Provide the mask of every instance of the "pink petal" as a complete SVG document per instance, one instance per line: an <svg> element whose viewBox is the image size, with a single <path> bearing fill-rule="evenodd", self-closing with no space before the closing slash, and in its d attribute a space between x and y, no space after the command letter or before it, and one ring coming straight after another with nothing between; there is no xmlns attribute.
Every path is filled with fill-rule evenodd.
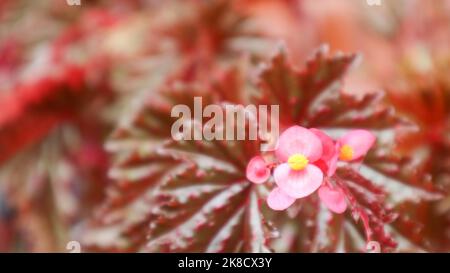
<svg viewBox="0 0 450 273"><path fill-rule="evenodd" d="M339 142L340 146L349 145L353 150L353 160L355 160L364 156L365 156L369 149L375 144L376 138L372 133L366 130L352 130L341 138L338 142Z"/></svg>
<svg viewBox="0 0 450 273"><path fill-rule="evenodd" d="M335 172L337 167L337 163L339 156L339 146L334 142L332 138L319 129L311 128L310 130L320 139L322 144L323 152L321 159L315 163L323 172L327 174L328 177L332 176Z"/></svg>
<svg viewBox="0 0 450 273"><path fill-rule="evenodd" d="M334 212L339 214L344 212L346 210L347 206L344 193L339 189L333 189L328 186L324 185L318 190L319 197L326 206L329 209Z"/></svg>
<svg viewBox="0 0 450 273"><path fill-rule="evenodd" d="M333 156L334 157L331 157L327 164L328 168L327 172L327 176L330 177L334 175L336 171L337 167L338 159L339 158L338 147L339 147L337 143L335 146L335 152Z"/></svg>
<svg viewBox="0 0 450 273"><path fill-rule="evenodd" d="M276 150L275 152L278 159L283 162L286 162L291 155L295 154L299 154L303 155L311 162L317 161L322 155L322 145L320 139L313 133L307 129L299 126L292 126L283 132L280 136L278 140Z"/></svg>
<svg viewBox="0 0 450 273"><path fill-rule="evenodd" d="M322 172L323 173L327 173L328 169L328 164L324 161L321 159L319 160L315 162L314 161L314 165L318 167Z"/></svg>
<svg viewBox="0 0 450 273"><path fill-rule="evenodd" d="M339 155L335 155L330 161L326 162L322 160L317 160L319 161L314 162L314 165L318 167L327 177L330 177L334 175L337 168L338 156Z"/></svg>
<svg viewBox="0 0 450 273"><path fill-rule="evenodd" d="M250 161L247 166L246 171L246 176L249 181L259 184L265 182L269 178L270 174L270 169L268 168L266 163L264 159L260 156L254 156Z"/></svg>
<svg viewBox="0 0 450 273"><path fill-rule="evenodd" d="M332 138L319 129L311 128L310 131L314 133L321 141L322 147L322 154L321 159L327 162L336 154L336 149L335 144Z"/></svg>
<svg viewBox="0 0 450 273"><path fill-rule="evenodd" d="M291 169L287 163L283 163L276 168L274 172L274 179L277 185L288 195L294 198L301 198L309 195L319 188L322 183L323 178L323 174L321 170L316 166L309 164L307 166L304 170L299 171L295 171Z"/></svg>
<svg viewBox="0 0 450 273"><path fill-rule="evenodd" d="M284 193L279 187L275 187L270 193L267 199L267 203L270 208L274 210L284 210L286 209L294 203L296 199Z"/></svg>

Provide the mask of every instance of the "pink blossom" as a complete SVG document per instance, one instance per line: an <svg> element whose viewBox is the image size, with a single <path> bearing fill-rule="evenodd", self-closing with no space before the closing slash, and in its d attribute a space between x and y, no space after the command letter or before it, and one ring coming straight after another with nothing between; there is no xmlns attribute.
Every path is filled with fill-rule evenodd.
<svg viewBox="0 0 450 273"><path fill-rule="evenodd" d="M293 198L300 198L308 196L318 189L322 183L323 175L321 169L311 163L318 161L322 156L322 144L320 139L314 133L307 129L299 126L292 126L282 133L277 143L277 147L275 153L278 160L282 163L275 168L274 173L274 179L279 188L287 195Z"/></svg>
<svg viewBox="0 0 450 273"><path fill-rule="evenodd" d="M375 136L367 130L354 130L346 134L336 142L324 132L315 128L309 129L298 126L292 126L282 133L277 143L275 153L278 163L267 163L262 156L254 156L247 166L246 175L249 180L258 184L267 181L270 176L272 166L276 166L273 173L274 180L277 186L271 191L267 198L267 205L274 210L284 210L291 206L297 199L305 197L318 190L318 196L328 209L335 213L344 213L347 208L346 196L341 188L331 184L331 177L335 174L338 160L351 161L361 159L375 143Z"/></svg>
<svg viewBox="0 0 450 273"><path fill-rule="evenodd" d="M246 176L248 180L254 183L259 184L264 183L270 176L270 169L268 168L266 163L263 157L259 156L254 156L250 161L247 166L246 171Z"/></svg>
<svg viewBox="0 0 450 273"><path fill-rule="evenodd" d="M360 159L365 156L369 149L375 144L376 138L372 133L366 130L353 130L346 134L338 140L339 154L339 159L345 161L352 161Z"/></svg>

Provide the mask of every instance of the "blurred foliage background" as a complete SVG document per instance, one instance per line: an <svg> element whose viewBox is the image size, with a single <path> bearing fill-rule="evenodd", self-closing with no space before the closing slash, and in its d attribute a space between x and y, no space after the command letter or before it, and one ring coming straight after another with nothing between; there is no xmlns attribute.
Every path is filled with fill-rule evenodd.
<svg viewBox="0 0 450 273"><path fill-rule="evenodd" d="M159 102L161 90L173 101L185 101L179 93L202 95L210 101L250 102L244 98L248 88L264 93L264 88L249 87L246 80L257 77L270 83L273 71L259 76L260 64L269 62L283 74L294 73L272 58L281 44L287 52L291 66L301 67L310 56L325 44L335 58L357 53L354 68L346 75L332 80L345 85L345 92L356 98L365 97L363 101L337 106L365 114L392 117L382 125L366 117L360 125L377 130L382 140L387 127L395 132L386 140L392 145L376 152L385 156L368 162L384 164L379 172L366 172L383 192L382 202L397 214L397 218L380 222L398 244L389 251L450 251L450 1L381 0L379 5L370 5L364 0L163 0L81 0L81 5L70 5L64 0L0 0L0 252L65 252L66 243L74 239L82 242L82 251L365 251L357 242L360 238L343 218L336 218L326 223L305 205L298 211L276 216L261 212L268 220L259 220L279 231L264 231L261 246L255 247L255 238L248 235L245 228L238 229L248 246L225 244L222 249L200 241L187 248L173 238L192 228L174 220L179 226L165 227L161 219L168 221L173 210L165 210L159 199L137 197L139 192L162 191L154 175L123 171L133 165L142 164L144 155L163 134L160 130L170 125L169 113L163 110L168 99ZM160 156L145 159L147 168L175 169L176 159ZM197 83L167 91L173 82ZM379 207L367 197L369 216ZM312 66L304 73L306 78L316 75ZM374 102L373 94L380 94L383 105ZM407 126L402 126L393 119L407 120ZM198 238L209 238L209 234L198 232ZM155 243L155 238L165 237L167 241ZM386 155L397 158L395 162L387 159ZM287 86L273 92L281 94ZM227 172L220 177L235 177ZM293 218L302 225L290 224ZM170 173L160 171L162 178Z"/></svg>

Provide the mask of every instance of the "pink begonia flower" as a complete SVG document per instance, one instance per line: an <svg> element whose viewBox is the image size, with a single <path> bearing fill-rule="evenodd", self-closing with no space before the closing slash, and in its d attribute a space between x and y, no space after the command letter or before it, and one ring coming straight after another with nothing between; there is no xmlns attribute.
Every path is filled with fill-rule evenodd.
<svg viewBox="0 0 450 273"><path fill-rule="evenodd" d="M339 214L345 212L347 205L345 198L345 194L343 192L340 188L332 188L328 185L324 185L319 188L318 193L319 197L324 204L325 204L327 208L334 212Z"/></svg>
<svg viewBox="0 0 450 273"><path fill-rule="evenodd" d="M250 161L247 166L246 171L246 176L248 180L254 183L259 184L264 183L270 176L270 169L268 168L266 163L264 159L260 156L254 156Z"/></svg>
<svg viewBox="0 0 450 273"><path fill-rule="evenodd" d="M337 166L337 159L345 161L350 161L357 160L365 156L368 151L373 145L376 139L374 135L370 132L365 130L352 130L337 141L335 148L335 153L326 163L328 177L332 176L336 170ZM343 191L339 188L332 188L325 184L319 188L318 193L321 200L326 206L327 208L336 213L341 213L345 212L347 205ZM328 137L320 131L313 131L317 134L323 134L321 138L324 144L324 135Z"/></svg>
<svg viewBox="0 0 450 273"><path fill-rule="evenodd" d="M314 128L309 130L299 126L292 126L282 133L277 143L275 154L280 164L275 168L273 176L277 186L270 193L267 199L268 206L274 210L285 210L293 204L296 199L308 196L317 190L319 197L328 209L339 214L346 211L347 205L345 194L342 189L323 181L324 177L332 177L336 171L338 159L345 161L352 161L362 159L377 140L373 134L365 130L355 130L346 134L335 143L326 133ZM264 183L270 176L270 167L261 156L254 156L247 166L246 175L249 180L255 183Z"/></svg>
<svg viewBox="0 0 450 273"><path fill-rule="evenodd" d="M339 150L339 159L345 161L352 161L357 160L365 156L369 149L374 145L376 138L372 133L366 130L353 130L346 134L338 140Z"/></svg>
<svg viewBox="0 0 450 273"><path fill-rule="evenodd" d="M287 195L293 198L300 198L308 196L318 189L322 183L323 175L321 169L311 163L318 161L322 156L322 145L321 141L314 133L307 129L299 126L292 126L282 133L278 140L275 155L282 163L275 168L274 173L274 179L279 188Z"/></svg>
<svg viewBox="0 0 450 273"><path fill-rule="evenodd" d="M294 203L296 199L284 193L281 188L277 187L275 187L270 193L267 199L267 203L270 208L274 210L284 210L286 209Z"/></svg>

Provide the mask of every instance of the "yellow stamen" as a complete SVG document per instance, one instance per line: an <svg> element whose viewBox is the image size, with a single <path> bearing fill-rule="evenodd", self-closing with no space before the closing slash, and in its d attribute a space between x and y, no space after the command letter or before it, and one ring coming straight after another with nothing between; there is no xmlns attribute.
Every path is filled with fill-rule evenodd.
<svg viewBox="0 0 450 273"><path fill-rule="evenodd" d="M340 159L344 161L349 161L353 159L353 155L354 153L353 148L348 145L343 145L340 150Z"/></svg>
<svg viewBox="0 0 450 273"><path fill-rule="evenodd" d="M300 154L295 154L291 156L290 156L288 160L288 163L292 170L299 171L304 169L307 165L309 161L308 160L306 157Z"/></svg>

